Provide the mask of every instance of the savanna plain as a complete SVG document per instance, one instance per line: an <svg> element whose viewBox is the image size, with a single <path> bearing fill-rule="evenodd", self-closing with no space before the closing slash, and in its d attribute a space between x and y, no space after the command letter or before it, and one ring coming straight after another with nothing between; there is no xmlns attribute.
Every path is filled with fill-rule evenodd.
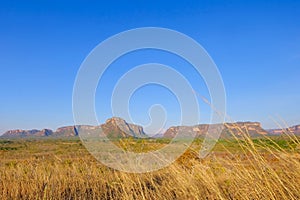
<svg viewBox="0 0 300 200"><path fill-rule="evenodd" d="M252 138L244 131L240 137L223 138L219 140L211 153L206 158L199 158L199 151L203 139L196 139L185 153L169 166L157 171L146 173L131 173L121 172L107 167L96 160L85 148L79 138L25 139L0 139L0 199L300 199L300 138L294 135L264 136L257 138ZM169 139L139 139L128 138L115 141L123 148L130 151L140 152L155 150L169 143Z"/></svg>

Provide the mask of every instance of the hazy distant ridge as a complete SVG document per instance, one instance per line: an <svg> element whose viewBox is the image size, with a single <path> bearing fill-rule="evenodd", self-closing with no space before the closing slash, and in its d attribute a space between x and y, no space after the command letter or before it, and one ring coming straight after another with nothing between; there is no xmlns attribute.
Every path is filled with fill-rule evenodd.
<svg viewBox="0 0 300 200"><path fill-rule="evenodd" d="M39 130L35 129L29 130L19 130L21 129L7 131L0 137L12 138L23 137L74 137L78 136L78 129L87 133L90 131L97 132L97 129L102 130L104 134L110 137L128 137L143 138L147 137L144 131L142 126L127 123L124 119L118 117L109 118L105 123L98 126L81 125L79 126L66 126L58 128L54 131L50 129L45 129ZM289 128L283 129L272 129L266 130L262 128L260 122L238 122L236 123L225 123L221 135L226 137L232 134L237 135L237 136L241 134L241 131L246 132L251 136L272 135L277 135L287 133L300 134L300 125L293 126ZM210 125L206 124L201 124L193 126L174 126L167 129L165 133L160 136L168 138L172 138L178 133L182 134L182 137L187 136L192 133L196 135L196 137L204 137L208 131L213 132L218 131L219 126L214 124Z"/></svg>

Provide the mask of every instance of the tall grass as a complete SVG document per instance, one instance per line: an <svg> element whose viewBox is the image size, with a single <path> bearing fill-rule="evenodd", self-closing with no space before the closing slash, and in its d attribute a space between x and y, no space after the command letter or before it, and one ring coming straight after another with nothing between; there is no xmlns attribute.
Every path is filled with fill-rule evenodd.
<svg viewBox="0 0 300 200"><path fill-rule="evenodd" d="M173 164L156 172L137 174L126 173L113 170L102 165L89 155L79 141L32 141L28 142L16 141L9 143L1 143L2 147L10 147L15 149L0 150L1 161L0 168L0 199L300 199L300 144L298 138L292 135L276 138L267 137L253 140L247 133L242 131L242 137L238 138L233 135L233 139L220 140L213 152L207 157L203 159L198 158L198 152L201 142L197 141Z"/></svg>

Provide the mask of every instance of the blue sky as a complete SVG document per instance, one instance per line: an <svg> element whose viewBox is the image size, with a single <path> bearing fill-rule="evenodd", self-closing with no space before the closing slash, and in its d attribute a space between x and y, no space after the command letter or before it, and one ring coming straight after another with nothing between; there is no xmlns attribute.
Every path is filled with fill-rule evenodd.
<svg viewBox="0 0 300 200"><path fill-rule="evenodd" d="M122 31L134 28L150 26L164 27L179 31L193 38L203 46L214 60L222 75L227 95L227 113L232 119L240 121L260 121L266 129L277 125L270 118L283 119L290 125L300 124L300 91L299 87L300 67L300 1L217 1L211 0L201 1L58 1L0 1L0 92L0 133L10 129L50 128L55 129L60 126L73 124L72 109L72 91L77 72L81 64L90 51L99 43L109 37ZM176 102L169 104L167 100L160 100L161 95L173 102L173 97L167 92L153 86L139 91L133 96L136 100L130 105L133 117L142 123L146 123L149 118L144 112L148 106L159 101L163 104L167 104L171 111L176 106ZM175 57L153 51L138 53L116 62L128 69L133 65L151 62L161 62L172 65L179 65L181 61L177 62ZM106 104L101 96L106 91L107 95L117 77L122 75L122 70L112 66L111 70L107 72L106 83L103 88L99 87L96 97L96 108L101 110ZM206 96L207 92L201 82L194 81L190 70L182 70L192 82L198 92ZM97 114L101 122L110 115L108 110ZM203 117L207 114L204 107ZM147 91L151 94L146 98Z"/></svg>

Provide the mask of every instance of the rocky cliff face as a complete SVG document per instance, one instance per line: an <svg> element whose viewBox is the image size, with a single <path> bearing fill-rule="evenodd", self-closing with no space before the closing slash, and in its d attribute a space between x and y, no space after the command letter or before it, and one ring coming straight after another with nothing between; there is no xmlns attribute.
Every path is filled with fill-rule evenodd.
<svg viewBox="0 0 300 200"><path fill-rule="evenodd" d="M169 138L173 138L178 134L179 134L178 137L194 137L194 135L198 137L202 136L206 136L205 135L208 129L208 125L202 124L204 125L188 126L177 126L171 127L164 133L163 137Z"/></svg>
<svg viewBox="0 0 300 200"><path fill-rule="evenodd" d="M293 126L292 128L295 134L300 134L300 125L295 125L297 126Z"/></svg>
<svg viewBox="0 0 300 200"><path fill-rule="evenodd" d="M269 133L274 135L287 134L291 134L300 135L300 125L295 125L297 126L288 127L290 128L276 129L269 129L268 131Z"/></svg>
<svg viewBox="0 0 300 200"><path fill-rule="evenodd" d="M238 122L236 123L227 123L225 124L225 128L223 131L230 135L231 135L232 132L235 135L240 135L244 133L246 133L250 135L251 136L256 136L267 135L268 133L267 131L262 128L260 123L258 122Z"/></svg>
<svg viewBox="0 0 300 200"><path fill-rule="evenodd" d="M262 128L260 123L256 122L238 122L236 123L225 123L222 127L222 125L211 124L213 125L204 124L193 126L183 126L171 127L165 132L164 137L171 138L175 137L176 134L179 134L179 137L187 137L191 136L200 137L205 137L205 135L209 132L212 136L220 131L221 131L221 137L232 137L230 136L234 135L238 136L243 134L241 133L247 133L251 136L255 136L266 135L269 133Z"/></svg>
<svg viewBox="0 0 300 200"><path fill-rule="evenodd" d="M130 124L121 118L115 117L109 119L104 123L106 124L102 124L101 127L105 135L106 135L109 137L114 137L112 138L121 137L127 137L144 138L148 136L144 133L144 132L142 127L134 124Z"/></svg>
<svg viewBox="0 0 300 200"><path fill-rule="evenodd" d="M49 136L58 137L72 137L76 136L82 131L82 133L91 134L98 136L104 134L111 138L130 137L142 138L147 137L144 132L142 127L137 125L127 123L126 121L120 118L116 117L109 119L103 124L99 126L95 126L81 125L76 127L74 126L67 126L58 128L55 132L49 129L37 130L36 129L30 130L11 130L4 133L2 137L45 137Z"/></svg>
<svg viewBox="0 0 300 200"><path fill-rule="evenodd" d="M55 136L62 136L67 137L76 136L78 135L75 127L73 126L64 126L66 127L61 127L56 130L55 132Z"/></svg>
<svg viewBox="0 0 300 200"><path fill-rule="evenodd" d="M34 135L39 136L51 136L53 133L54 132L50 129L43 129L41 130L34 134Z"/></svg>
<svg viewBox="0 0 300 200"><path fill-rule="evenodd" d="M57 129L55 132L50 129L46 129L38 130L35 129L31 130L10 130L6 132L1 136L4 137L39 137L56 136L73 136L74 130L73 132L74 128L73 126L70 126L70 128L64 132L62 132L61 128ZM63 131L65 128L64 126Z"/></svg>
<svg viewBox="0 0 300 200"><path fill-rule="evenodd" d="M100 136L104 134L110 138L132 137L139 138L143 138L147 137L142 127L137 125L128 123L121 118L115 117L107 120L104 124L97 126L79 125L81 126L67 126L58 128L55 132L49 129L37 130L36 129L30 130L11 130L4 133L2 137L46 137L50 136L55 137L73 137L78 136L78 132L94 136ZM233 134L237 136L241 135L242 133L246 133L253 137L258 136L270 134L274 135L278 135L284 133L300 134L300 124L286 129L272 129L267 131L262 128L260 123L256 122L239 122L235 123L226 123L222 126L214 124L213 125L203 124L192 126L178 126L170 127L163 135L163 137L172 138L179 134L179 137L205 137L209 130L212 135L219 132L222 127L221 137L231 137Z"/></svg>
<svg viewBox="0 0 300 200"><path fill-rule="evenodd" d="M40 131L35 129L31 130L22 130L18 129L16 130L10 130L4 133L3 136L18 137L24 137L34 135Z"/></svg>

